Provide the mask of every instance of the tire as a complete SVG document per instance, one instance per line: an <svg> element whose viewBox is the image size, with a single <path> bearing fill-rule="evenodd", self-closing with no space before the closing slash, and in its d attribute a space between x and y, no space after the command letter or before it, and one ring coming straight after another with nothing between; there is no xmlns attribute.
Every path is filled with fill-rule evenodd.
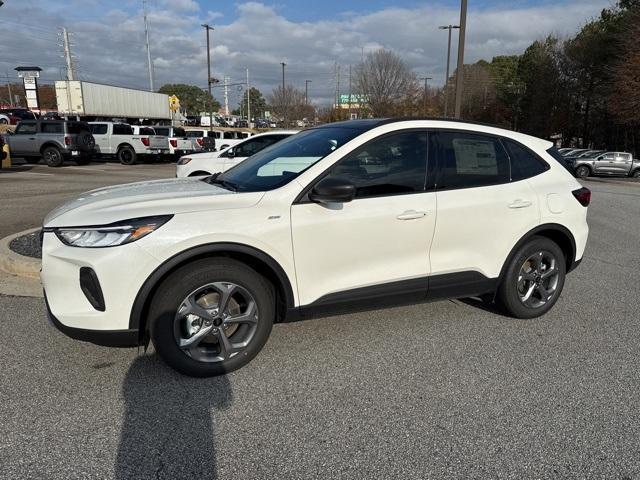
<svg viewBox="0 0 640 480"><path fill-rule="evenodd" d="M64 158L62 152L58 148L53 146L45 147L42 152L42 156L46 164L50 167L58 167L62 166L64 162Z"/></svg>
<svg viewBox="0 0 640 480"><path fill-rule="evenodd" d="M156 350L160 356L169 366L186 375L196 377L207 377L225 374L246 365L258 354L268 339L275 317L275 298L273 286L263 277L245 264L229 258L210 258L193 262L178 269L161 284L153 298L149 314L150 336ZM223 322L213 309L219 307L222 296L219 285L235 285L235 292L231 295L223 314L232 313L237 320L242 316L255 320L244 323L228 323L228 318ZM223 338L231 342L230 346L239 350L222 350ZM179 347L179 341L186 342L193 341L195 345ZM186 313L190 310L208 315L199 316ZM198 331L208 332L196 341ZM188 301L192 304L197 300L195 306L187 309ZM208 300L208 312L202 308L206 306ZM192 327L196 331L186 331Z"/></svg>
<svg viewBox="0 0 640 480"><path fill-rule="evenodd" d="M584 165L580 165L582 166L577 167L575 171L575 176L578 178L587 178L591 173L591 169Z"/></svg>
<svg viewBox="0 0 640 480"><path fill-rule="evenodd" d="M5 125L7 125L9 123L7 119L3 118L0 118L0 124Z"/></svg>
<svg viewBox="0 0 640 480"><path fill-rule="evenodd" d="M135 151L132 147L128 146L123 146L118 149L116 156L119 162L124 165L132 165L136 164L137 160L137 156Z"/></svg>
<svg viewBox="0 0 640 480"><path fill-rule="evenodd" d="M86 152L92 152L95 148L95 139L90 132L82 131L77 137L77 142L80 149Z"/></svg>
<svg viewBox="0 0 640 480"><path fill-rule="evenodd" d="M190 176L188 177L204 176L211 175L210 173L203 171L195 171L197 172L193 172L187 176Z"/></svg>
<svg viewBox="0 0 640 480"><path fill-rule="evenodd" d="M554 306L560 295L564 285L566 273L566 261L563 251L556 243L544 237L534 236L521 247L509 262L497 293L497 300L510 316L525 319L539 317L547 312Z"/></svg>
<svg viewBox="0 0 640 480"><path fill-rule="evenodd" d="M633 178L635 178L640 179L640 169L636 169L638 170L633 171L630 176Z"/></svg>

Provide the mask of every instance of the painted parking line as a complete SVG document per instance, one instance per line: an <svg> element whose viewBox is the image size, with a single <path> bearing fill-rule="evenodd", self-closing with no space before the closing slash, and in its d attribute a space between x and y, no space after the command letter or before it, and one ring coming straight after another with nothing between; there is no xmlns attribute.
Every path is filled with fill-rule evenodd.
<svg viewBox="0 0 640 480"><path fill-rule="evenodd" d="M47 173L27 172L18 172L8 175L0 175L0 179L7 178L16 178L16 176L26 176L24 175L31 176L51 176L55 174L51 173Z"/></svg>

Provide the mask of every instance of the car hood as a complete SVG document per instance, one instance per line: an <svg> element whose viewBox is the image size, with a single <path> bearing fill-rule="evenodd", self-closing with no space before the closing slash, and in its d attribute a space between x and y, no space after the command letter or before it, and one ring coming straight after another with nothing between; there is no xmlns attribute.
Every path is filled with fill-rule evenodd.
<svg viewBox="0 0 640 480"><path fill-rule="evenodd" d="M246 208L257 204L263 196L263 192L236 193L208 183L196 178L181 178L139 182L102 188L87 192L51 211L44 220L44 227L103 225L123 220L148 216L183 213L207 210Z"/></svg>

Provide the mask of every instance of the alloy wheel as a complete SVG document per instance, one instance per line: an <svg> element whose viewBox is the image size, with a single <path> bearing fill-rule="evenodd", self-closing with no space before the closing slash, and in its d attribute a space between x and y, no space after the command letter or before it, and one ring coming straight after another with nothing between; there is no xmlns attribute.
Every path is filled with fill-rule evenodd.
<svg viewBox="0 0 640 480"><path fill-rule="evenodd" d="M517 289L519 298L522 304L529 308L540 308L550 301L556 293L559 281L558 259L549 251L540 251L527 258L521 267L517 279Z"/></svg>
<svg viewBox="0 0 640 480"><path fill-rule="evenodd" d="M199 362L222 362L238 355L249 345L255 334L259 318L257 304L250 292L241 286L230 282L215 282L203 286L190 293L180 304L174 318L174 336L177 346L187 355Z"/></svg>

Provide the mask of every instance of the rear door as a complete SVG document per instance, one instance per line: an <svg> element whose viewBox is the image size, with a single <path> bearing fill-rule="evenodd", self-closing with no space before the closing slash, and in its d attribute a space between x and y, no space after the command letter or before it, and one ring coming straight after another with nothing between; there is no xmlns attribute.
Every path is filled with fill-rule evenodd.
<svg viewBox="0 0 640 480"><path fill-rule="evenodd" d="M594 164L594 171L599 174L610 174L615 173L615 168L614 164L615 160L615 152L607 152L607 153L600 155L595 159Z"/></svg>
<svg viewBox="0 0 640 480"><path fill-rule="evenodd" d="M615 152L614 158L613 169L612 173L619 175L628 175L631 169L632 163L632 156L630 153L620 152Z"/></svg>
<svg viewBox="0 0 640 480"><path fill-rule="evenodd" d="M438 173L436 184L438 212L430 258L433 277L430 281L430 295L438 296L438 290L445 297L447 287L468 283L466 294L473 294L477 283L486 283L498 277L503 264L512 248L524 234L539 224L540 214L537 194L518 170L513 168L513 175L507 150L499 137L472 132L449 130L440 130L431 132L429 158L438 158ZM519 154L514 150L512 154L514 158Z"/></svg>

